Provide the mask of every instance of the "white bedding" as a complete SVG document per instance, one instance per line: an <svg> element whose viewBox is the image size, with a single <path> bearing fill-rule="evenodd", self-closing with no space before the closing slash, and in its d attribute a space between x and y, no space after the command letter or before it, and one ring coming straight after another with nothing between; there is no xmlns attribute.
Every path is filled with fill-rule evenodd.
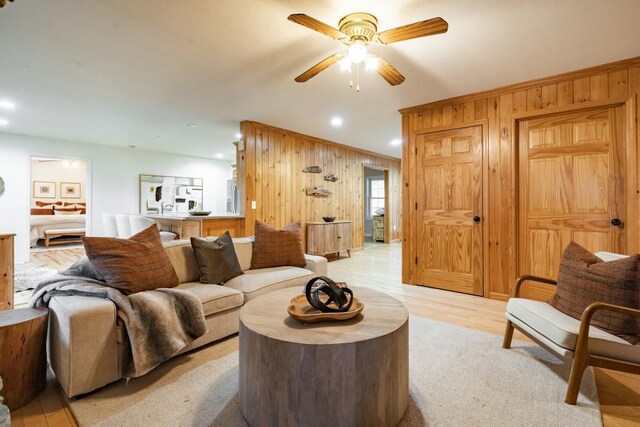
<svg viewBox="0 0 640 427"><path fill-rule="evenodd" d="M85 228L86 224L86 215L82 214L77 215L31 215L30 220L30 224L31 228L30 233L30 243L31 247L34 247L39 239L44 239L44 231L52 229L64 229Z"/></svg>

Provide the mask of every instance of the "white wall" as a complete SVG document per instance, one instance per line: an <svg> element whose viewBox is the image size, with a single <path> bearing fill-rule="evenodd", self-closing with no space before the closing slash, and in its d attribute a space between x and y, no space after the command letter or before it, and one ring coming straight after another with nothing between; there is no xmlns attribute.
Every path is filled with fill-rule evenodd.
<svg viewBox="0 0 640 427"><path fill-rule="evenodd" d="M0 133L0 176L5 180L6 192L0 199L0 233L16 233L16 262L23 262L29 260L29 213L31 197L30 180L30 156L37 156L87 160L87 191L88 215L87 234L102 235L102 213L137 213L139 209L139 174L150 174L195 177L203 177L204 209L219 213L226 212L226 180L231 178L231 162L220 160L183 156L129 149Z"/></svg>
<svg viewBox="0 0 640 427"><path fill-rule="evenodd" d="M52 203L58 201L76 203L86 202L86 162L82 161L75 162L76 167L65 166L65 160L55 160L47 158L47 162L35 159L31 159L31 190L32 194L31 201L31 206L35 207L35 201L41 201L47 203ZM55 182L55 197L51 198L41 198L33 197L33 181L46 182ZM61 183L80 183L80 191L79 198L63 198L61 195Z"/></svg>

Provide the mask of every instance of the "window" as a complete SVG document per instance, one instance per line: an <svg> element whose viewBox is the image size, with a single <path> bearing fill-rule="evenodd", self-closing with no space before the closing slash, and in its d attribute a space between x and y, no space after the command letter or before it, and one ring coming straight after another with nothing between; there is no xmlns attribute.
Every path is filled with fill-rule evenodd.
<svg viewBox="0 0 640 427"><path fill-rule="evenodd" d="M368 180L368 195L367 204L368 204L366 212L367 219L371 219L377 209L384 208L385 204L385 196L384 177L369 177Z"/></svg>

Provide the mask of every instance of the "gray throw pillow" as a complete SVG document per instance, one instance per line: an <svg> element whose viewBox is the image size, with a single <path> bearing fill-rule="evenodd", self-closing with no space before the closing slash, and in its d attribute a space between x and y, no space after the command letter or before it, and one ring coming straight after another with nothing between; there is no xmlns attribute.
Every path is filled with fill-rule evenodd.
<svg viewBox="0 0 640 427"><path fill-rule="evenodd" d="M200 282L207 284L222 284L243 273L236 254L231 236L228 231L213 241L200 238L191 237L191 243L194 251L200 274Z"/></svg>

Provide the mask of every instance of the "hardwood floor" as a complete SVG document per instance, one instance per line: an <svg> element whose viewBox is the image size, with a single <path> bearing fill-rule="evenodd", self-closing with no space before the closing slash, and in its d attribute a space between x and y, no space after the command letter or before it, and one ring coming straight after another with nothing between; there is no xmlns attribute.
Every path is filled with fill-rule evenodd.
<svg viewBox="0 0 640 427"><path fill-rule="evenodd" d="M403 285L401 281L401 244L391 244L360 251L353 251L351 258L343 258L329 263L329 274L333 279L346 281L350 286L367 286L389 293L406 304L411 314L430 318L499 335L503 334L505 325L504 314L505 306L504 302L423 287ZM604 427L623 427L640 425L640 376L600 369L596 369L595 373ZM12 413L12 426L71 426L76 425L70 412L66 407L53 378L47 389L35 400L23 408ZM44 252L33 255L32 263L45 264L54 268L65 268L72 263L83 254L82 248ZM235 344L238 340L227 340L215 345L227 350L229 343ZM528 340L516 331L515 339Z"/></svg>

